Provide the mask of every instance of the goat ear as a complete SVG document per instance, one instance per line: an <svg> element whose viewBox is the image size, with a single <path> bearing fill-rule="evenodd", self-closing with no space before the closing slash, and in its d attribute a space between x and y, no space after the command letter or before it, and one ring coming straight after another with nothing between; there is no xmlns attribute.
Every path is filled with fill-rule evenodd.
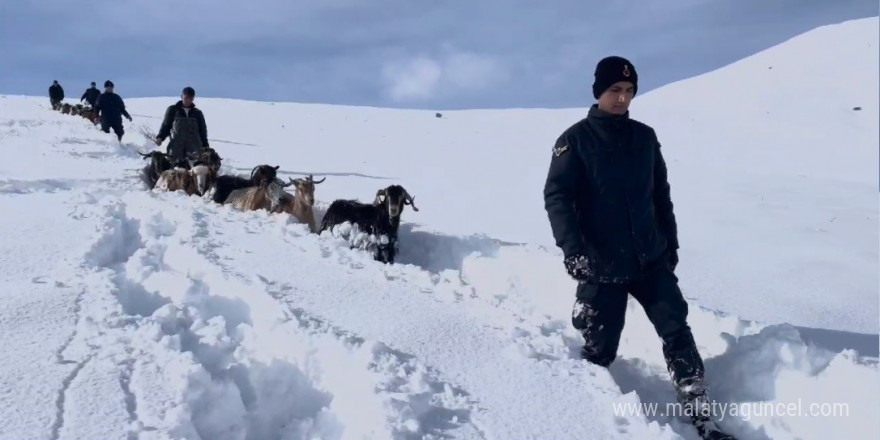
<svg viewBox="0 0 880 440"><path fill-rule="evenodd" d="M276 166L273 168L277 171L280 167L281 166Z"/></svg>

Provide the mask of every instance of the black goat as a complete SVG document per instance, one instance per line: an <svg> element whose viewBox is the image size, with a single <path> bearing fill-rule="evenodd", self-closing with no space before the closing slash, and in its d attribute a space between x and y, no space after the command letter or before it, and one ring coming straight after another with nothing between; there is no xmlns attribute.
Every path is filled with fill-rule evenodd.
<svg viewBox="0 0 880 440"><path fill-rule="evenodd" d="M218 174L222 163L222 159L216 151L212 148L208 147L201 152L196 160L193 164L193 166L202 165L206 165L215 175Z"/></svg>
<svg viewBox="0 0 880 440"><path fill-rule="evenodd" d="M253 186L262 187L266 187L277 179L277 171L281 166L259 165L252 170L251 175L249 179L234 175L222 175L217 177L215 183L215 190L212 199L215 203L224 204L232 192L238 189L248 188Z"/></svg>
<svg viewBox="0 0 880 440"><path fill-rule="evenodd" d="M401 185L392 185L377 192L375 201L371 204L362 203L355 200L336 200L331 204L323 217L319 234L326 230L332 230L334 226L348 222L377 241L374 259L383 263L393 264L397 251L398 232L400 217L404 210L405 205L411 205L414 211L420 211L414 204L414 199Z"/></svg>
<svg viewBox="0 0 880 440"><path fill-rule="evenodd" d="M149 181L149 185L151 189L154 188L160 176L163 172L172 168L173 167L166 154L157 150L155 150L147 154L138 152L146 161L149 158L151 162L144 171Z"/></svg>

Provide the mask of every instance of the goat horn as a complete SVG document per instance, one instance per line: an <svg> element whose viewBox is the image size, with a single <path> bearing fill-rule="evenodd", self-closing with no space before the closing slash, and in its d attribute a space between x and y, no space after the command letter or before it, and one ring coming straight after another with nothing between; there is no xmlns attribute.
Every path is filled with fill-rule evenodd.
<svg viewBox="0 0 880 440"><path fill-rule="evenodd" d="M414 201L414 197L412 197L405 189L404 191L404 196L407 203L411 205L414 211L419 211L419 209L415 206Z"/></svg>
<svg viewBox="0 0 880 440"><path fill-rule="evenodd" d="M150 154L145 154L138 151L137 153L142 156L145 157L149 157L152 155Z"/></svg>
<svg viewBox="0 0 880 440"><path fill-rule="evenodd" d="M309 177L309 180L313 182L315 184L319 184L325 181L326 180L326 176L322 179L317 181L313 180L311 174Z"/></svg>
<svg viewBox="0 0 880 440"><path fill-rule="evenodd" d="M295 185L296 181L294 179L290 178L287 179L289 179L289 183L284 184L283 182L281 185L283 187L288 187L292 185Z"/></svg>
<svg viewBox="0 0 880 440"><path fill-rule="evenodd" d="M386 194L385 189L381 189L377 191L376 196L374 203L376 205L380 204L380 200L379 199L380 197L385 195Z"/></svg>
<svg viewBox="0 0 880 440"><path fill-rule="evenodd" d="M253 179L255 173L259 167L259 166L255 167L254 167L251 173L251 179Z"/></svg>

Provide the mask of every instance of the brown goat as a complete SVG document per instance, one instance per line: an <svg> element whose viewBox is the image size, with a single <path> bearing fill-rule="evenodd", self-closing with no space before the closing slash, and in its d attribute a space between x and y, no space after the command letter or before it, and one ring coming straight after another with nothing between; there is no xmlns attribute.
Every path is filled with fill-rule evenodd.
<svg viewBox="0 0 880 440"><path fill-rule="evenodd" d="M293 196L286 192L282 195L279 206L275 212L283 212L292 215L300 221L307 224L311 232L317 232L317 226L313 210L315 185L325 181L326 177L318 181L313 180L313 175L309 174L306 178L290 179L288 184L283 186L288 186L292 185L296 188Z"/></svg>
<svg viewBox="0 0 880 440"><path fill-rule="evenodd" d="M70 104L66 103L64 103L63 105L62 103L61 112L63 114L70 114L72 106Z"/></svg>
<svg viewBox="0 0 880 440"><path fill-rule="evenodd" d="M282 199L290 195L284 192L283 188L292 184L284 184L277 180L275 180L266 185L252 186L235 190L231 192L224 202L225 205L230 205L234 208L242 210L259 210L263 209L272 212L279 212Z"/></svg>
<svg viewBox="0 0 880 440"><path fill-rule="evenodd" d="M96 116L95 113L94 109L90 106L84 106L80 112L79 115L88 120L94 124Z"/></svg>

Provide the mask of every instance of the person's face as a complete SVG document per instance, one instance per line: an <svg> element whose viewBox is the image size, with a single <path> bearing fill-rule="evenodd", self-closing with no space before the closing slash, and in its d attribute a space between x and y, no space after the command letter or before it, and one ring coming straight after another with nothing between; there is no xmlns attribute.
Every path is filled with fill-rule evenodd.
<svg viewBox="0 0 880 440"><path fill-rule="evenodd" d="M107 86L109 87L105 87L105 92L108 93L112 93L114 89L114 87L112 86Z"/></svg>
<svg viewBox="0 0 880 440"><path fill-rule="evenodd" d="M625 81L621 81L614 84L610 87L599 97L598 106L601 110L614 114L623 114L627 112L634 95L634 86L631 82Z"/></svg>
<svg viewBox="0 0 880 440"><path fill-rule="evenodd" d="M190 106L192 105L194 100L194 96L191 96L186 94L182 94L181 97L182 101L185 106Z"/></svg>

